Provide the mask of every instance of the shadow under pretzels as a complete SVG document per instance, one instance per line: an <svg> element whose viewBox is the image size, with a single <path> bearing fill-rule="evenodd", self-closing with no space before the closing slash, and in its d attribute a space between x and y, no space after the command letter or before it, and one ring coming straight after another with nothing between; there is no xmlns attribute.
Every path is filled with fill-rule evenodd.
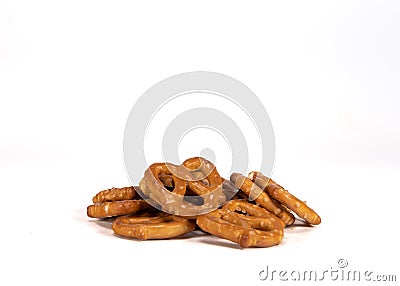
<svg viewBox="0 0 400 286"><path fill-rule="evenodd" d="M135 238L120 236L114 233L113 232L113 236L120 238L120 239L129 240L140 242L145 242L158 241L163 240L161 241L174 240L183 240L194 239L196 238L209 236L209 234L203 232L198 230L195 230L188 233L184 234L180 236L164 239L156 239L142 240Z"/></svg>
<svg viewBox="0 0 400 286"><path fill-rule="evenodd" d="M234 242L210 235L205 233L204 237L199 239L198 241L202 243L209 244L209 245L220 246L226 247L234 249L243 249L240 245Z"/></svg>
<svg viewBox="0 0 400 286"><path fill-rule="evenodd" d="M309 228L313 228L314 226L308 223L303 220L296 218L294 223L288 226L287 227L287 228L294 227L305 227L306 229Z"/></svg>
<svg viewBox="0 0 400 286"><path fill-rule="evenodd" d="M98 225L103 228L110 229L111 231L111 228L112 224L115 219L116 218L106 218L102 219L90 220L91 223L94 223Z"/></svg>

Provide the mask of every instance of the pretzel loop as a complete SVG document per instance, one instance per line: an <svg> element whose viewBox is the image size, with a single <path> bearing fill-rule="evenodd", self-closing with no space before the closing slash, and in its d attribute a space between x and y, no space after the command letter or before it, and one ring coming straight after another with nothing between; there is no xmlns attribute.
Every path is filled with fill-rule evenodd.
<svg viewBox="0 0 400 286"><path fill-rule="evenodd" d="M197 221L197 225L203 230L214 235L238 243L242 248L253 247L267 247L277 245L282 241L283 235L283 224L278 222L272 223L270 219L265 217L253 217L249 216L244 219L244 215L225 209L218 209L216 210L204 215L198 216Z"/></svg>
<svg viewBox="0 0 400 286"><path fill-rule="evenodd" d="M87 207L87 216L94 218L103 218L117 216L130 214L135 213L141 210L151 208L151 206L143 200L124 200L122 201L115 201L98 203L91 205Z"/></svg>
<svg viewBox="0 0 400 286"><path fill-rule="evenodd" d="M184 161L182 165L176 165L169 163L156 163L151 165L146 171L139 185L144 199L157 208L168 213L183 216L192 216L209 212L219 207L226 201L226 197L224 193L224 186L225 180L221 177L213 164L209 161L200 157L194 157ZM187 195L190 193L194 194L194 196Z"/></svg>
<svg viewBox="0 0 400 286"><path fill-rule="evenodd" d="M119 217L113 222L112 227L114 233L120 236L139 239L139 240L158 239L166 239L182 235L195 229L196 225L194 222L180 217L163 213L156 213L155 216L131 216L131 215Z"/></svg>
<svg viewBox="0 0 400 286"><path fill-rule="evenodd" d="M99 203L109 201L132 200L137 198L136 193L136 192L133 186L128 187L118 188L113 188L102 191L95 195L92 199L93 203Z"/></svg>
<svg viewBox="0 0 400 286"><path fill-rule="evenodd" d="M310 224L317 225L321 223L321 218L314 210L307 206L304 202L300 200L274 181L271 179L265 176L260 172L249 172L249 178L262 189L270 195L274 199L278 201L288 208L296 213L300 217Z"/></svg>
<svg viewBox="0 0 400 286"><path fill-rule="evenodd" d="M251 198L254 193L258 195L254 197L255 202L269 211L284 221L286 225L290 225L295 221L294 216L283 207L275 203L266 192L265 192L248 178L238 173L233 173L230 178L235 185L237 187L246 194L247 197Z"/></svg>

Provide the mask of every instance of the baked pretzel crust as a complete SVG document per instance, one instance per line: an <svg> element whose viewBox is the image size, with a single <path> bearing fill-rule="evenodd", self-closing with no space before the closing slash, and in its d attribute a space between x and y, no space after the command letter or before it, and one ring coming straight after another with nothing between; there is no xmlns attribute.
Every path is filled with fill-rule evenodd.
<svg viewBox="0 0 400 286"><path fill-rule="evenodd" d="M249 172L249 178L262 189L268 193L272 198L278 201L286 207L296 213L299 217L303 219L310 224L317 225L321 223L321 219L319 215L312 209L306 205L306 203L302 201L295 196L288 192L288 191L271 179L265 176L260 172Z"/></svg>
<svg viewBox="0 0 400 286"><path fill-rule="evenodd" d="M248 177L238 173L233 173L228 181L222 178L213 164L200 156L185 160L180 166L169 163L156 163L149 166L140 182L140 187L111 188L98 193L92 198L93 204L87 207L87 216L100 219L113 217L112 231L118 236L143 240L173 238L195 230L196 225L204 231L219 237L238 243L242 248L253 247L270 247L282 242L285 226L293 223L295 219L292 211L308 223L316 225L321 223L321 219L316 212L273 180L265 176L260 172L250 172Z"/></svg>
<svg viewBox="0 0 400 286"><path fill-rule="evenodd" d="M118 188L113 188L102 191L96 194L92 199L93 203L99 203L109 201L111 201L132 200L137 198L137 195L135 190L133 186L128 187Z"/></svg>
<svg viewBox="0 0 400 286"><path fill-rule="evenodd" d="M233 173L230 178L235 185L237 187L250 198L254 198L255 202L263 207L284 221L286 225L292 224L295 220L294 216L283 207L277 204L271 199L269 195L260 188L248 178L238 173Z"/></svg>
<svg viewBox="0 0 400 286"><path fill-rule="evenodd" d="M112 228L115 234L125 237L134 238L141 240L156 239L164 239L176 237L192 231L194 230L196 226L195 222L184 218L163 213L157 213L153 216L140 216L136 217L131 215L118 217L112 224Z"/></svg>
<svg viewBox="0 0 400 286"><path fill-rule="evenodd" d="M176 215L189 216L206 213L219 207L226 201L226 197L223 191L223 184L225 180L221 177L213 164L204 158L199 157L195 157L185 160L180 166L169 163L154 163L146 170L144 176L139 184L141 190L144 196L149 199L149 203L154 206L161 209L165 212ZM196 203L196 198L200 198L201 203ZM173 187L172 191L168 190L167 187L172 188ZM196 196L188 196L189 193Z"/></svg>
<svg viewBox="0 0 400 286"><path fill-rule="evenodd" d="M151 208L152 207L143 200L124 200L122 201L115 201L98 203L91 205L87 207L87 216L94 218L103 218L124 215L131 214L139 211L145 209Z"/></svg>
<svg viewBox="0 0 400 286"><path fill-rule="evenodd" d="M244 214L248 214L239 216L244 220L248 220L250 215L250 220L254 220L254 218L265 218L269 219L269 224L271 229L284 229L285 225L284 221L280 219L265 209L261 207L251 203L245 200L231 200L225 204L222 208L224 210L228 210L232 212L236 212Z"/></svg>
<svg viewBox="0 0 400 286"><path fill-rule="evenodd" d="M271 223L270 219L263 217L255 217L247 216L245 221L243 218L245 216L225 209L218 209L216 210L204 215L198 216L197 221L197 225L203 230L214 235L238 243L242 248L253 247L268 247L277 245L282 241L283 235L283 226L279 223Z"/></svg>

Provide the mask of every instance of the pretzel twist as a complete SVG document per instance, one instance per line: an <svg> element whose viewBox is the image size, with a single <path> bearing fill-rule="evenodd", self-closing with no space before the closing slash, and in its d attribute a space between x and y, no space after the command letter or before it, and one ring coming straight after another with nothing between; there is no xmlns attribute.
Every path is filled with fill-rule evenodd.
<svg viewBox="0 0 400 286"><path fill-rule="evenodd" d="M253 247L268 247L276 245L282 241L283 235L283 228L282 223L276 222L278 221L272 222L269 218L263 217L254 217L248 216L244 219L245 216L231 211L227 209L218 209L207 214L199 216L197 219L197 225L203 230L214 235L238 243L242 248Z"/></svg>
<svg viewBox="0 0 400 286"><path fill-rule="evenodd" d="M209 161L201 157L193 157L195 158L190 158L184 161L182 164L188 171L186 174L185 173L188 185L191 190L198 195L204 195L214 191L220 191L219 195L222 194L222 186L223 180L219 174L215 166Z"/></svg>
<svg viewBox="0 0 400 286"><path fill-rule="evenodd" d="M232 212L236 212L246 214L249 216L240 215L241 219L246 220L253 220L256 218L267 218L271 229L282 229L285 227L285 223L280 219L273 214L266 210L266 209L251 203L245 200L231 200L225 204L222 208L224 210L228 210Z"/></svg>
<svg viewBox="0 0 400 286"><path fill-rule="evenodd" d="M137 198L137 195L135 190L133 186L128 187L118 188L113 188L102 191L96 194L92 199L93 203L99 203L109 201L111 201L132 200Z"/></svg>
<svg viewBox="0 0 400 286"><path fill-rule="evenodd" d="M143 200L124 200L122 201L115 201L98 203L91 205L87 207L87 216L94 218L103 218L117 216L130 214L135 213L141 210L150 208L152 207Z"/></svg>
<svg viewBox="0 0 400 286"><path fill-rule="evenodd" d="M136 217L131 215L119 217L113 222L112 227L114 233L120 236L139 239L139 240L158 239L166 239L182 235L195 229L196 225L193 221L180 217L163 213L156 213L155 216L140 216Z"/></svg>
<svg viewBox="0 0 400 286"><path fill-rule="evenodd" d="M295 219L294 216L283 207L279 205L272 200L269 195L260 188L248 178L238 173L233 173L230 178L235 185L237 187L246 194L246 196L250 198L254 198L255 202L263 207L284 221L287 226L293 223Z"/></svg>
<svg viewBox="0 0 400 286"><path fill-rule="evenodd" d="M317 213L300 200L271 179L265 176L260 172L250 172L247 177L237 173L232 174L229 181L222 178L212 163L202 157L196 157L185 160L180 166L168 163L156 163L149 166L140 182L140 187L111 188L97 193L92 200L94 204L87 207L87 216L95 218L117 217L111 225L115 235L142 240L171 238L182 235L195 229L197 224L202 230L214 235L238 243L242 248L253 247L267 247L279 244L283 240L284 226L294 223L293 211L300 217L310 224L318 224L322 221ZM248 201L253 199L255 204Z"/></svg>
<svg viewBox="0 0 400 286"><path fill-rule="evenodd" d="M149 198L152 205L157 205L164 211L172 214L190 216L208 212L218 207L227 200L222 188L224 181L220 176L214 165L206 159L199 157L194 157L184 161L182 165L176 165L169 163L156 163L151 165L145 172L144 176L139 184L144 195ZM187 196L189 192L194 193L196 197ZM171 191L166 188L174 186ZM199 206L198 197L202 201Z"/></svg>
<svg viewBox="0 0 400 286"><path fill-rule="evenodd" d="M249 178L262 189L268 193L272 198L278 201L288 208L296 213L299 217L303 219L310 224L317 225L321 223L321 219L319 215L315 211L309 207L304 202L300 200L274 181L271 179L265 176L260 172L249 172Z"/></svg>

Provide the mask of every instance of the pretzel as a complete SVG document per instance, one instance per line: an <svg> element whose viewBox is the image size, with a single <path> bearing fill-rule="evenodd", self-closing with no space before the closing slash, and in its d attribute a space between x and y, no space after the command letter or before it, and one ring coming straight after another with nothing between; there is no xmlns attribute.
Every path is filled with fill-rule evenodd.
<svg viewBox="0 0 400 286"><path fill-rule="evenodd" d="M136 192L133 186L128 187L118 188L113 188L102 191L96 194L92 199L93 203L99 203L109 201L114 201L129 200L136 199L137 197Z"/></svg>
<svg viewBox="0 0 400 286"><path fill-rule="evenodd" d="M249 177L252 181L265 191L274 199L278 201L288 208L296 213L299 217L303 219L310 224L317 225L321 223L321 219L319 215L315 211L309 207L302 201L293 195L288 192L288 191L271 179L265 176L260 172L250 172Z"/></svg>
<svg viewBox="0 0 400 286"><path fill-rule="evenodd" d="M224 179L222 179L217 170L215 166L209 161L201 157L193 157L195 158L190 158L184 161L182 165L190 171L186 174L186 178L188 181L188 185L191 190L198 195L202 195L207 194L216 190L220 190Z"/></svg>
<svg viewBox="0 0 400 286"><path fill-rule="evenodd" d="M195 157L186 160L179 166L169 163L154 163L146 170L144 176L139 184L144 197L148 198L151 205L161 208L164 211L171 214L187 216L191 216L205 213L217 208L227 200L222 189L224 181L220 176L215 167L212 163L205 159L200 157ZM168 184L174 187L170 192L161 180L162 178L166 183L169 176L173 182ZM197 196L186 196L189 191Z"/></svg>
<svg viewBox="0 0 400 286"><path fill-rule="evenodd" d="M147 204L145 200L124 200L120 201L115 201L98 203L91 205L87 207L87 216L94 218L103 218L116 216L125 215L137 212L144 209L149 209L151 206Z"/></svg>
<svg viewBox="0 0 400 286"><path fill-rule="evenodd" d="M232 200L226 203L222 208L224 210L228 210L232 212L237 212L241 213L248 214L253 221L253 217L260 218L269 218L270 226L273 230L274 228L281 229L285 228L285 223L280 219L265 209L261 207L251 203L245 200L240 200ZM249 217L247 216L241 215L241 218L248 221Z"/></svg>
<svg viewBox="0 0 400 286"><path fill-rule="evenodd" d="M254 199L256 203L260 205L284 221L287 226L293 223L295 219L293 215L284 208L277 204L272 200L268 194L261 189L254 183L248 178L238 173L233 173L230 178L230 179L235 185L237 187L247 195L250 199Z"/></svg>
<svg viewBox="0 0 400 286"><path fill-rule="evenodd" d="M113 222L112 227L114 233L120 236L139 239L139 240L158 239L164 239L179 236L194 230L196 226L195 222L174 215L170 215L163 213L155 213L155 216L133 216L131 215L119 217Z"/></svg>
<svg viewBox="0 0 400 286"><path fill-rule="evenodd" d="M277 221L273 222L268 218L264 217L253 217L249 216L244 219L245 216L225 209L218 209L207 214L202 215L197 218L197 225L203 230L214 235L238 243L242 248L253 247L268 247L276 245L282 241L283 235L283 227L282 223Z"/></svg>
<svg viewBox="0 0 400 286"><path fill-rule="evenodd" d="M318 224L322 221L319 216L303 202L291 194L281 186L259 172L250 172L248 178L235 172L231 175L230 180L226 180L220 176L214 165L209 161L199 156L185 160L180 166L169 163L156 163L149 166L140 182L140 187L111 188L98 193L92 198L93 204L87 207L87 216L97 218L115 217L112 227L115 235L142 240L171 238L182 235L195 229L197 224L203 231L237 243L243 248L252 247L270 247L278 244L283 240L284 227L294 222L293 211L300 217L310 224Z"/></svg>

